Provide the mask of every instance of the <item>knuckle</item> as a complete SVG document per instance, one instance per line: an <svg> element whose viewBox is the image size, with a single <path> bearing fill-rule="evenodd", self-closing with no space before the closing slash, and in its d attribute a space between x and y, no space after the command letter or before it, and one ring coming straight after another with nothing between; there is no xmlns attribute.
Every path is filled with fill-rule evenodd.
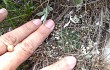
<svg viewBox="0 0 110 70"><path fill-rule="evenodd" d="M39 37L39 39L44 40L46 37L46 32L45 34L46 30L45 32L37 32L37 33Z"/></svg>
<svg viewBox="0 0 110 70"><path fill-rule="evenodd" d="M15 37L10 33L6 33L5 35L1 36L1 39L8 43L8 44L15 45L17 41L17 38Z"/></svg>
<svg viewBox="0 0 110 70"><path fill-rule="evenodd" d="M31 54L35 51L33 47L34 45L33 46L33 41L31 40L24 42L21 43L21 48L23 51L23 53L27 54Z"/></svg>
<svg viewBox="0 0 110 70"><path fill-rule="evenodd" d="M21 27L22 30L26 30L29 31L33 29L27 24L26 24L22 26ZM28 21L28 23L29 23L29 22Z"/></svg>
<svg viewBox="0 0 110 70"><path fill-rule="evenodd" d="M45 35L39 32L37 33L38 37L38 41L37 39L36 43L38 46L42 44L42 43L45 39L46 38Z"/></svg>

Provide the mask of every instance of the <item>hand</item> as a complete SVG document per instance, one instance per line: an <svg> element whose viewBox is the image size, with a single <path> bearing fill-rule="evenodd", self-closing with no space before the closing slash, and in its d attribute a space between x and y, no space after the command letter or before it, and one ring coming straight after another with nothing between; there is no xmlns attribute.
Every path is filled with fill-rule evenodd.
<svg viewBox="0 0 110 70"><path fill-rule="evenodd" d="M51 20L46 21L43 25L40 19L35 19L31 21L30 21L14 30L5 34L0 37L0 70L14 70L22 63L28 58L31 56L31 55L41 44L48 36L52 31L53 30L55 25L53 21ZM42 69L40 70L72 70L74 67L76 63L76 59L74 57L70 56L69 56L53 64ZM3 8L4 9L0 9L0 21L1 21L6 17L8 13L7 10Z"/></svg>

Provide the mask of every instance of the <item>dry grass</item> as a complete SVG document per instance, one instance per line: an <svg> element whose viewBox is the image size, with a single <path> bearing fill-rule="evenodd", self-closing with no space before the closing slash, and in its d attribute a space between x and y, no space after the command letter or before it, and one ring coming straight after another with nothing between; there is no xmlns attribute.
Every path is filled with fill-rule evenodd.
<svg viewBox="0 0 110 70"><path fill-rule="evenodd" d="M49 39L46 40L45 44L40 47L39 49L43 49L44 50L42 54L42 51L37 50L36 53L36 54L40 53L39 54L37 57L41 59L36 59L38 63L33 66L37 68L34 68L39 70L39 69L53 63L54 62L61 58L65 56L71 55L76 57L78 62L76 68L75 66L75 70L107 70L107 65L104 61L105 57L103 55L103 49L108 39L109 31L109 19L110 15L109 11L110 11L109 7L110 7L107 0L90 0L86 2L85 0L84 4L79 8L77 8L72 4L68 2L58 1L54 2L53 0L51 4L55 6L52 7L57 9L55 9L54 8L54 12L52 12L52 17L56 22L56 27L54 31L49 38ZM73 18L76 14L79 19L79 22L77 23L72 22L72 21L65 27L63 26L69 22L70 18L69 19L70 13ZM42 64L38 64L39 61ZM58 15L54 15L57 13ZM58 16L59 14L61 16ZM66 11L61 11L64 10ZM56 7L57 4L57 8Z"/></svg>
<svg viewBox="0 0 110 70"><path fill-rule="evenodd" d="M106 58L103 54L104 51L102 50L104 49L109 37L110 27L110 4L110 0L84 0L84 3L79 7L78 7L69 1L67 0L50 0L48 4L52 7L53 7L53 11L49 13L51 14L47 17L52 19L56 22L56 26L54 30L51 34L45 41L34 53L29 59L20 66L18 70L24 69L25 70L38 70L55 62L63 57L70 55L74 56L77 58L77 62L78 62L74 70L110 70L110 69L107 69L107 65L109 65L103 60ZM27 20L34 18L38 18L38 16L33 16L37 13L43 9L47 4L46 0L42 0L36 1L38 0L33 0L34 3L40 4L33 12L28 18ZM71 15L71 19L70 17Z"/></svg>

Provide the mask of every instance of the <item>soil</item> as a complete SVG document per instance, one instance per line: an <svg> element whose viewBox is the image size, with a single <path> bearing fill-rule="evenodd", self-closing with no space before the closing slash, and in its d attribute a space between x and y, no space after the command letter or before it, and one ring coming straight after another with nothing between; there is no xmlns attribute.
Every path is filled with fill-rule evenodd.
<svg viewBox="0 0 110 70"><path fill-rule="evenodd" d="M56 26L54 30L51 34L45 41L35 52L24 64L28 64L26 63L31 64L31 66L29 65L26 67L26 70L30 69L28 68L33 68L38 70L53 63L62 58L65 56L71 55L76 57L78 62L74 70L107 70L106 65L105 61L104 63L103 51L104 45L105 45L108 38L109 32L110 14L109 12L110 10L109 0L88 0L84 1L82 5L79 7L78 7L71 2L67 0L51 0L49 4L53 7L53 11L50 14L48 18L49 18L53 19L56 23ZM73 18L76 14L78 18L77 21L79 18L79 22L76 23L71 21L70 20L70 13ZM69 22L69 21L71 22L67 25L66 24ZM64 27L65 25L67 27ZM107 17L104 17L105 16Z"/></svg>
<svg viewBox="0 0 110 70"><path fill-rule="evenodd" d="M110 28L110 4L110 0L84 0L82 4L79 5L81 6L76 5L72 0L50 0L48 4L53 8L53 11L50 12L47 19L52 19L55 21L56 25L55 29L39 48L35 51L31 57L21 65L19 66L18 70L40 70L40 69L49 65L53 63L66 56L70 56L68 55L75 56L77 59L77 64L74 70L110 70L106 68L107 63L104 62L103 50L109 38ZM31 15L28 19L28 20L32 19L35 14L41 11L47 6L47 2L41 6L43 7L41 8L40 8ZM42 3L47 0L33 0L34 3L42 4ZM35 18L39 18L37 15ZM21 1L20 5L22 3Z"/></svg>

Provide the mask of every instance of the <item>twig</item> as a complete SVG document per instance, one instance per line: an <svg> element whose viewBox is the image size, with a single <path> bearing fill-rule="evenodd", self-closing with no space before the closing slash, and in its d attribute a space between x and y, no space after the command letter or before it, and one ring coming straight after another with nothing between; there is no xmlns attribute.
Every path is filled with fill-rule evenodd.
<svg viewBox="0 0 110 70"><path fill-rule="evenodd" d="M76 6L71 6L60 4L61 6L66 7L72 7L73 8L78 6L74 5ZM89 3L86 4L87 5L96 3L101 0L96 0L98 1L93 1ZM85 4L81 4L83 5L81 6L85 6Z"/></svg>
<svg viewBox="0 0 110 70"><path fill-rule="evenodd" d="M101 28L103 24L103 9L102 7L101 12L99 22L100 23L99 28L99 32L97 38L97 42L99 45L100 39L101 41L102 29Z"/></svg>
<svg viewBox="0 0 110 70"><path fill-rule="evenodd" d="M64 15L68 12L70 8L68 7L66 8L65 8L63 12L55 19L55 22L57 22L61 20Z"/></svg>

